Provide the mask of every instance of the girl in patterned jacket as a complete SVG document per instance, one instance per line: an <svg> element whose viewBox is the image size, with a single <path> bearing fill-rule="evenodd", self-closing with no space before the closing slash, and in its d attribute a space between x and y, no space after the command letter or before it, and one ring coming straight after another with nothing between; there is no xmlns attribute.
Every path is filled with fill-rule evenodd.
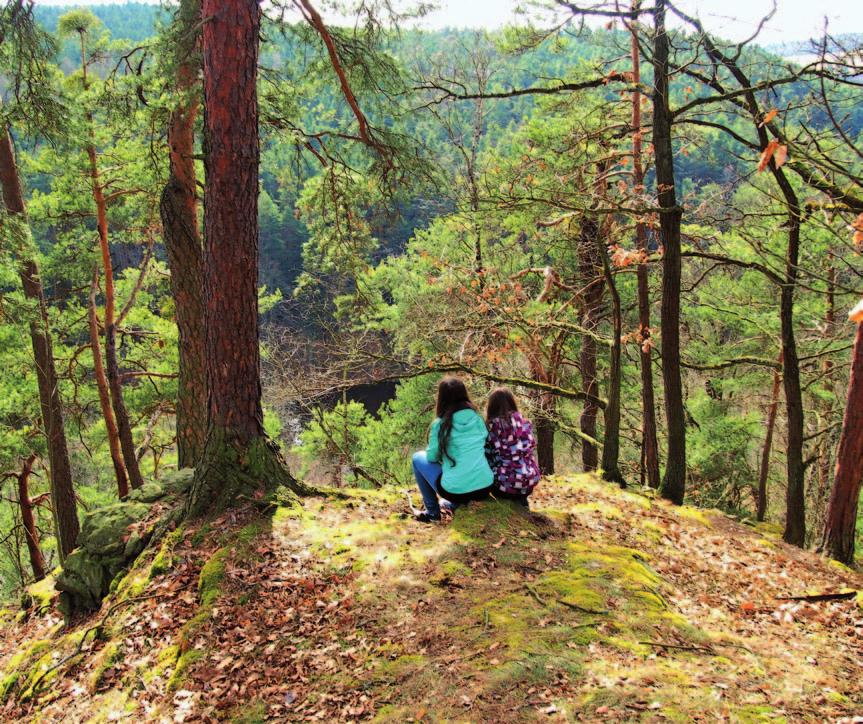
<svg viewBox="0 0 863 724"><path fill-rule="evenodd" d="M506 388L497 388L489 395L486 411L486 420L489 430L489 435L486 447L495 478L494 497L512 499L527 507L529 496L540 480L540 473L535 454L536 443L531 422L523 417L518 410L516 401L511 391Z"/></svg>

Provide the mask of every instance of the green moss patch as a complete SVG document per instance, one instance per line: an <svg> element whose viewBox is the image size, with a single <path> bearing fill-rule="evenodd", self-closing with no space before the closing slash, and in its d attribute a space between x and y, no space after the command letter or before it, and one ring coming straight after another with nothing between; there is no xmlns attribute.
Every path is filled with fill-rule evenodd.
<svg viewBox="0 0 863 724"><path fill-rule="evenodd" d="M48 640L36 640L14 655L9 661L0 679L0 701L5 701L17 691L26 688L25 684L33 674L33 669L46 654L49 656L54 642Z"/></svg>
<svg viewBox="0 0 863 724"><path fill-rule="evenodd" d="M538 518L521 506L511 501L501 500L488 500L472 503L457 510L453 518L451 529L458 537L459 542L481 544L496 543L500 538L513 537L535 539L540 538Z"/></svg>

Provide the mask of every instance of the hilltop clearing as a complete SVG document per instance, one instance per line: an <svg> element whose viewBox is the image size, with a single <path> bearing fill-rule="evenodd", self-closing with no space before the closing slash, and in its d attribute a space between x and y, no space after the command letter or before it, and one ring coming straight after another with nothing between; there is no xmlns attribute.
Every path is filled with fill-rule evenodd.
<svg viewBox="0 0 863 724"><path fill-rule="evenodd" d="M811 601L782 599L791 596L862 589L861 575L782 543L772 531L743 525L721 514L670 505L584 476L554 477L540 485L531 514L496 500L460 509L450 523L423 527L404 517L405 497L394 492L348 491L343 499L312 499L301 509L285 506L264 520L248 511L177 531L141 557L95 616L65 631L53 612L13 625L10 612L2 632L2 716L7 720L70 721L152 720L157 721L532 721L610 720L645 721L828 721L863 712L859 666L863 652L863 614L858 597Z"/></svg>

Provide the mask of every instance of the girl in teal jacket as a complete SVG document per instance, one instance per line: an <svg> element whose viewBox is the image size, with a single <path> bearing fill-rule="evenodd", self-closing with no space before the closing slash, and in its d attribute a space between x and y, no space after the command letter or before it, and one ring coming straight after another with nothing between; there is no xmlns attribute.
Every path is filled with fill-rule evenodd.
<svg viewBox="0 0 863 724"><path fill-rule="evenodd" d="M488 434L485 423L471 402L465 384L457 377L446 377L438 384L436 411L437 416L431 427L427 449L414 454L412 462L414 474L426 508L415 517L421 522L440 521L441 514L438 496L456 504L486 497L492 488L494 477L485 454L485 445Z"/></svg>

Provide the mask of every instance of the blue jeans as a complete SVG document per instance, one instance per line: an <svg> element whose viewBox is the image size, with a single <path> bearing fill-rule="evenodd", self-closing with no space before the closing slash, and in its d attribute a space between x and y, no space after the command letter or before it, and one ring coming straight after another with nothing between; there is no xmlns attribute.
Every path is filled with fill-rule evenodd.
<svg viewBox="0 0 863 724"><path fill-rule="evenodd" d="M427 458L426 450L415 452L412 458L412 465L415 478L427 513L434 518L440 517L441 511L436 485L442 471L440 463L430 462ZM446 506L454 509L454 505L450 503Z"/></svg>

